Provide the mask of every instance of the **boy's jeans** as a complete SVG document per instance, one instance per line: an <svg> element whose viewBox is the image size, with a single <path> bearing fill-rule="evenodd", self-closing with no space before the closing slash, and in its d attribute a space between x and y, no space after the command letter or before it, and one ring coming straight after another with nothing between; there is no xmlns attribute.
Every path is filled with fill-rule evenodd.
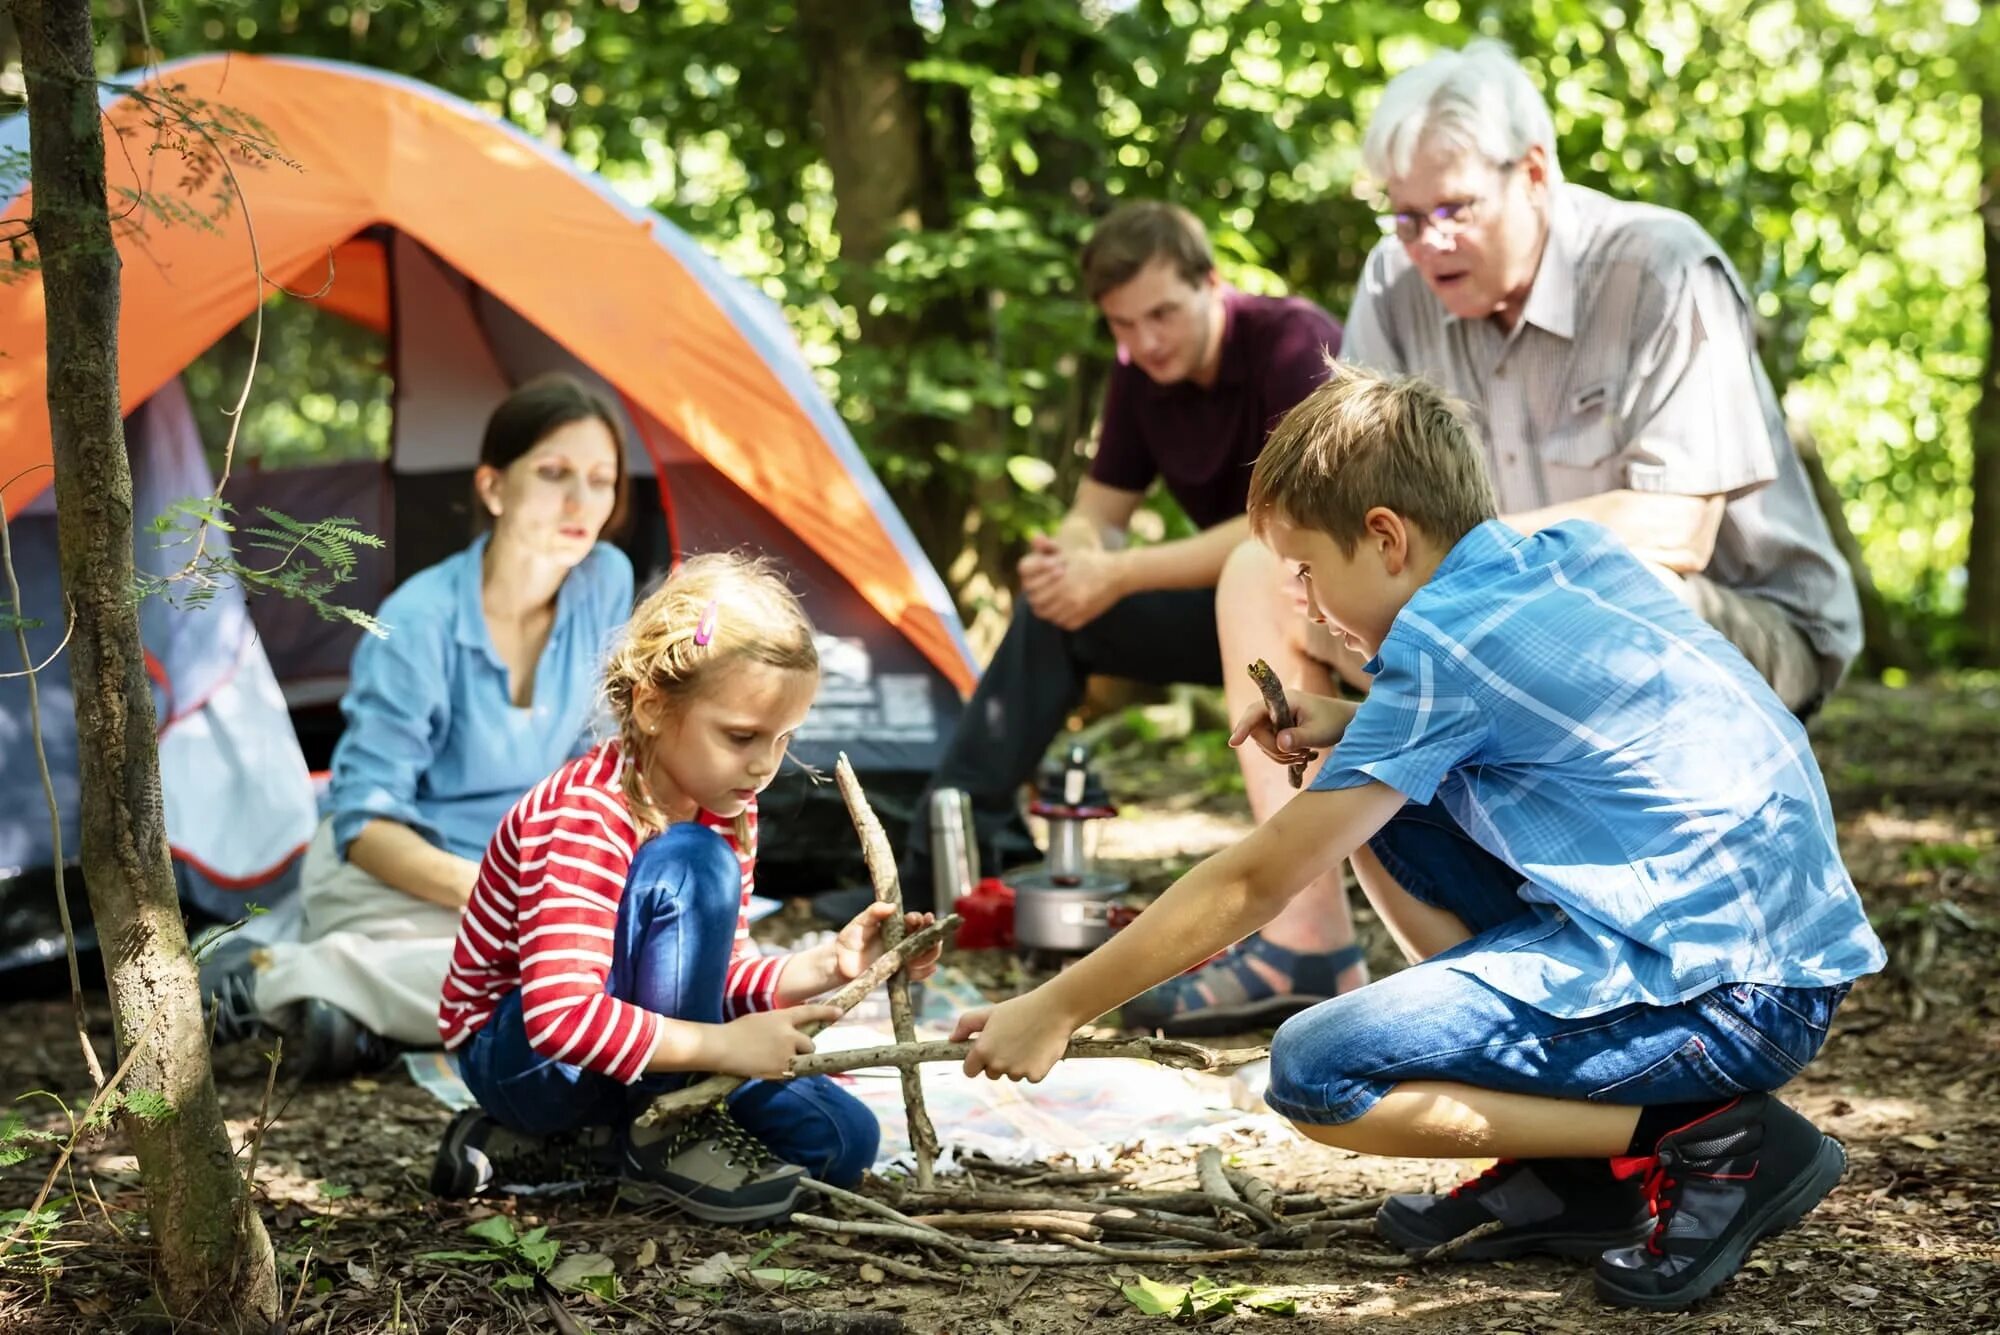
<svg viewBox="0 0 2000 1335"><path fill-rule="evenodd" d="M720 833L688 822L672 826L638 849L621 899L607 993L677 1020L721 1023L724 981L741 903L740 868L735 854ZM547 1135L594 1125L623 1125L655 1095L687 1083L687 1074L647 1075L631 1086L573 1064L545 1059L530 1047L522 1020L521 993L516 989L461 1049L462 1077L486 1112L505 1125L530 1134ZM753 1081L729 1097L734 1119L782 1159L802 1166L817 1179L838 1185L853 1184L874 1161L880 1130L871 1111L827 1076L783 1081Z"/></svg>
<svg viewBox="0 0 2000 1335"><path fill-rule="evenodd" d="M1548 1014L1432 959L1300 1013L1282 1026L1273 1040L1268 1105L1282 1115L1308 1125L1335 1125L1359 1117L1399 1082L1440 1081L1548 1097L1643 1105L1727 1099L1743 1092L1776 1090L1815 1056L1847 986L1805 989L1730 983L1674 1006L1633 1005L1575 1020ZM1526 911L1517 895L1521 875L1468 838L1437 803L1424 807L1408 804L1370 843L1386 869L1411 896L1457 915L1477 936Z"/></svg>

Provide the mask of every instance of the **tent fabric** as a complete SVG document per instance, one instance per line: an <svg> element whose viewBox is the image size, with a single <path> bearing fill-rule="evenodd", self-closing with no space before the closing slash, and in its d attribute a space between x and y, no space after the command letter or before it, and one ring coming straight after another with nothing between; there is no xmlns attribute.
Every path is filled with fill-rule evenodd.
<svg viewBox="0 0 2000 1335"><path fill-rule="evenodd" d="M479 109L414 81L322 60L211 55L163 66L153 77L185 99L269 133L275 154L229 153L243 199L205 227L153 225L122 235L121 390L129 413L250 312L266 289L251 266L249 218L268 281L310 295L325 284L330 255L376 224L392 226L541 330L786 526L962 694L971 688L975 668L947 593L896 513L766 297L728 274L689 237L658 217L629 205L562 155ZM0 479L48 461L41 285L30 279L0 288ZM116 137L149 144L151 111L113 86L104 95L112 189L174 191L176 172L147 169L159 155L118 151ZM204 179L183 202L209 213L219 165L197 159L179 177ZM25 142L24 117L0 127L0 150ZM31 481L10 487L4 501L13 515L37 490ZM27 218L31 204L24 191L8 202L6 219ZM357 313L380 308L359 295L346 303Z"/></svg>
<svg viewBox="0 0 2000 1335"><path fill-rule="evenodd" d="M318 821L312 782L288 717L285 700L251 623L242 589L225 584L194 607L181 595L149 597L140 604L141 636L152 681L166 828L174 857L214 887L230 892L265 887L292 869ZM59 583L54 516L26 513L10 533L25 615L42 623L28 633L31 657L49 662L37 676L41 731L60 813L65 861L80 854L78 759L67 655L55 652L67 633L67 616ZM184 542L152 533L151 520L179 501L211 492L214 485L184 392L174 380L126 421L133 457L135 564L141 573L163 578L184 568L190 555ZM0 875L52 865L54 851L39 767L33 762L25 678L0 679ZM228 534L211 530L205 543L220 558L230 555Z"/></svg>

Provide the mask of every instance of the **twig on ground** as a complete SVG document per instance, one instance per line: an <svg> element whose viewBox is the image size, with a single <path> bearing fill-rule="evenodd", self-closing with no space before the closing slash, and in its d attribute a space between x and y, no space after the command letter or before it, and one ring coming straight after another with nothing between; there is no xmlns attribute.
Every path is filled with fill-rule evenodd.
<svg viewBox="0 0 2000 1335"><path fill-rule="evenodd" d="M861 1194L829 1185L810 1177L805 1177L801 1179L803 1187L819 1194L828 1200L841 1203L894 1224L921 1231L922 1227L909 1216L887 1204Z"/></svg>
<svg viewBox="0 0 2000 1335"><path fill-rule="evenodd" d="M1508 1226L1505 1220L1491 1220L1430 1249L1416 1259L1421 1263L1428 1263L1449 1258L1467 1246L1485 1237L1503 1230Z"/></svg>
<svg viewBox="0 0 2000 1335"><path fill-rule="evenodd" d="M889 1313L799 1309L776 1313L756 1313L741 1311L724 1311L715 1313L713 1318L722 1329L743 1332L747 1335L897 1335L906 1329L901 1317Z"/></svg>
<svg viewBox="0 0 2000 1335"><path fill-rule="evenodd" d="M1251 1173L1224 1165L1222 1170L1226 1180L1247 1205L1259 1210L1274 1218L1278 1217L1278 1205L1277 1194L1270 1185Z"/></svg>
<svg viewBox="0 0 2000 1335"><path fill-rule="evenodd" d="M1003 1211L997 1212L932 1214L912 1217L910 1222L919 1226L945 1231L1031 1230L1048 1234L1083 1238L1095 1240L1103 1236L1103 1231L1093 1223L1093 1217L1082 1212L1026 1211Z"/></svg>
<svg viewBox="0 0 2000 1335"><path fill-rule="evenodd" d="M893 949L886 950L870 967L823 1001L843 1014L900 968L909 956L921 953L954 931L961 921L957 915L950 915L919 932L909 935ZM638 1126L647 1127L697 1111L719 1101L746 1082L742 1077L716 1075L657 1098L636 1121ZM794 1074L805 1074L795 1063Z"/></svg>
<svg viewBox="0 0 2000 1335"><path fill-rule="evenodd" d="M841 752L836 763L836 781L861 842L864 859L877 902L889 904L894 912L881 926L884 947L894 949L905 935L904 902L898 871L888 838L872 809L845 753ZM940 1149L936 1132L925 1105L919 1069L913 1066L902 1068L901 1081L918 1186L926 1190L933 1184L934 1170ZM888 988L893 1030L898 1044L913 1043L917 1038L907 968L899 968L890 978Z"/></svg>
<svg viewBox="0 0 2000 1335"><path fill-rule="evenodd" d="M1203 1193L1213 1201L1218 1209L1241 1215L1268 1230L1282 1231L1284 1226L1275 1216L1243 1200L1225 1174L1220 1150L1212 1147L1202 1150L1197 1161L1197 1174Z"/></svg>
<svg viewBox="0 0 2000 1335"><path fill-rule="evenodd" d="M1019 1211L1067 1213L1090 1217L1106 1232L1172 1237L1224 1247L1241 1245L1243 1238L1201 1225L1199 1221L1124 1205L1117 1194L1091 1201L1078 1201L1048 1193L1008 1192L985 1192L974 1194L933 1194L917 1203L932 1209L943 1208L981 1213L991 1211Z"/></svg>
<svg viewBox="0 0 2000 1335"><path fill-rule="evenodd" d="M957 1276L946 1276L902 1260L868 1252L834 1243L808 1243L800 1242L787 1247L787 1252L818 1259L842 1261L857 1265L871 1265L886 1273L907 1279L940 1283L957 1283Z"/></svg>
<svg viewBox="0 0 2000 1335"><path fill-rule="evenodd" d="M1342 1220L1374 1215L1390 1198L1389 1192L1374 1196L1345 1202L1329 1203L1318 1217L1329 1220Z"/></svg>
<svg viewBox="0 0 2000 1335"><path fill-rule="evenodd" d="M1182 1040L1137 1037L1124 1039L1071 1039L1063 1059L1123 1058L1153 1061L1172 1068L1211 1071L1262 1055L1266 1049L1216 1050ZM962 1061L972 1044L933 1040L802 1055L793 1061L792 1075L830 1074L875 1067L902 1067L931 1062ZM1123 1181L1125 1174L1119 1170L1055 1171L1030 1166L993 1164L989 1161L973 1161L976 1167L1027 1182L1082 1184ZM679 1100L712 1082L705 1081L702 1085L655 1101L654 1109Z"/></svg>
<svg viewBox="0 0 2000 1335"><path fill-rule="evenodd" d="M1110 1247L1078 1238L1066 1237L1059 1239L1067 1245L1094 1256L1117 1261L1146 1263L1205 1264L1258 1257L1260 1249L1247 1244L1229 1249L1202 1251L1177 1251Z"/></svg>

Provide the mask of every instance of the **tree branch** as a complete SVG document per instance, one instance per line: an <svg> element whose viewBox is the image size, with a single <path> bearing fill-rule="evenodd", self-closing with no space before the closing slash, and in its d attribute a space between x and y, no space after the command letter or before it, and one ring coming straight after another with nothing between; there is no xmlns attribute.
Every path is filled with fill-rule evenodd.
<svg viewBox="0 0 2000 1335"><path fill-rule="evenodd" d="M863 855L877 902L889 904L894 912L882 925L883 943L892 948L899 944L905 932L903 896L898 871L887 836L866 797L845 753L841 752L836 765L836 781L862 845ZM926 1109L919 1070L913 1066L902 1068L901 1084L919 1189L929 1189L934 1183L934 1167L940 1152L937 1133ZM893 1029L898 1044L914 1043L916 1035L907 969L898 969L887 984Z"/></svg>
<svg viewBox="0 0 2000 1335"><path fill-rule="evenodd" d="M957 915L952 915L908 937L896 947L885 951L868 969L823 1001L843 1014L898 970L911 955L920 954L955 930L961 921ZM718 1102L746 1082L743 1077L716 1075L659 1097L634 1123L646 1128L682 1116ZM799 1071L795 1060L794 1074L807 1073ZM815 1034L824 1026L813 1026Z"/></svg>
<svg viewBox="0 0 2000 1335"><path fill-rule="evenodd" d="M1180 1040L1137 1037L1124 1039L1072 1039L1065 1050L1064 1059L1126 1058L1152 1061L1171 1068L1209 1071L1242 1065L1268 1055L1267 1048L1219 1050ZM930 1062L962 1061L973 1045L969 1042L929 1041L803 1055L793 1061L794 1076L828 1074L878 1067L907 1068Z"/></svg>

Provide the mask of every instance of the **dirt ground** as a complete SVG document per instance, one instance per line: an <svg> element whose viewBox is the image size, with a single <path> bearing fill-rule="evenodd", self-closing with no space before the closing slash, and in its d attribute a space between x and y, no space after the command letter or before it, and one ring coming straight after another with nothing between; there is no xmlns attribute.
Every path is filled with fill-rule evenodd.
<svg viewBox="0 0 2000 1335"><path fill-rule="evenodd" d="M1362 1322L1408 1332L1989 1331L2000 1329L2000 787L2000 680L1989 678L1890 690L1865 685L1846 689L1812 728L1841 823L1845 855L1892 957L1889 969L1855 988L1822 1055L1786 1096L1847 1143L1852 1164L1843 1185L1798 1228L1761 1246L1740 1276L1690 1314L1645 1317L1600 1306L1581 1265L1542 1261L1376 1269L1336 1260L1142 1268L1151 1279L1180 1284L1201 1273L1295 1300L1296 1317L1236 1311L1214 1327L1325 1330ZM911 1331L1054 1335L1091 1323L1111 1331L1159 1326L1120 1295L1141 1270L1112 1263L1066 1268L942 1268L897 1242L870 1242L869 1251L925 1266L935 1279L902 1279L868 1266L801 1255L812 1234L716 1230L590 1198L556 1205L435 1201L424 1186L445 1110L399 1074L278 1092L279 1113L257 1162L258 1189L294 1304L289 1329L338 1333L700 1330L718 1328L722 1311L843 1310L899 1316ZM75 1188L48 1234L44 1271L0 1271L0 1332L125 1331L145 1325L146 1253L134 1165L116 1134L76 1156ZM1244 830L1243 808L1211 736L1169 741L1149 726L1112 753L1112 789L1127 801L1104 846L1147 889ZM1442 1162L1372 1161L1275 1135L1230 1146L1232 1161L1287 1191L1344 1199L1456 1181L1463 1166ZM464 1230L498 1210L522 1231L544 1225L563 1251L610 1257L617 1297L494 1287L495 1266L417 1258L419 1253L480 1246ZM0 1007L0 1098L50 1090L75 1103L86 1094L64 1000ZM219 1056L223 1100L239 1142L257 1117L264 1081L257 1055L240 1049ZM772 1267L810 1268L826 1282L789 1294L689 1271L719 1251ZM1192 1151L1127 1156L1128 1181L1153 1188L1193 1187ZM52 1162L44 1152L0 1170L0 1215L29 1203ZM51 1100L26 1096L16 1106L31 1126L61 1129ZM1396 965L1377 926L1363 920L1378 974ZM1331 1243L1377 1253L1370 1238ZM995 961L965 962L996 977Z"/></svg>

